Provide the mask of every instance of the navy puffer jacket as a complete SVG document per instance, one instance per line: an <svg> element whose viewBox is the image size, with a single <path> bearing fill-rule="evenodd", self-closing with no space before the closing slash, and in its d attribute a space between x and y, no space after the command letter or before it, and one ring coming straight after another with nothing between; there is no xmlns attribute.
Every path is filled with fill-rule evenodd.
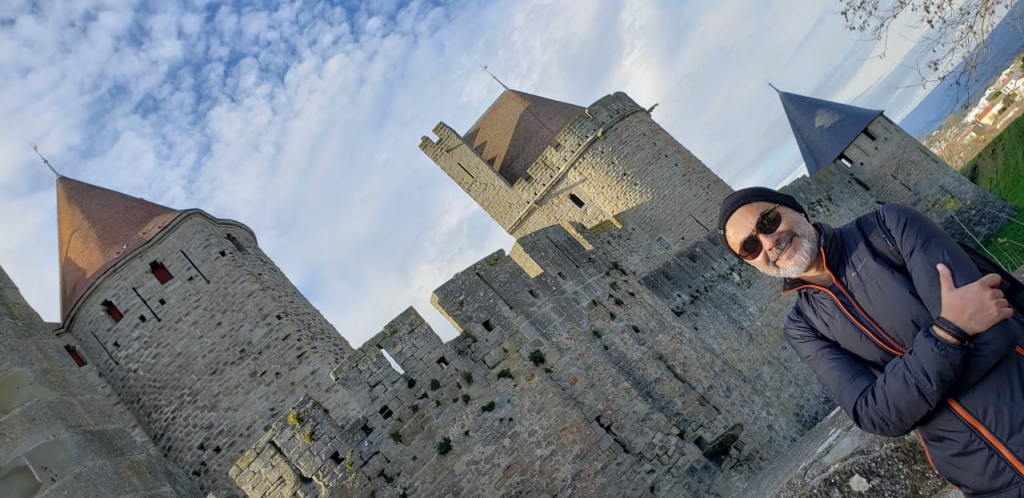
<svg viewBox="0 0 1024 498"><path fill-rule="evenodd" d="M906 263L906 274L881 261L854 222L837 228L817 224L826 266L836 283L827 288L787 279L782 293L798 292L798 301L786 320L785 337L803 361L809 365L824 388L861 430L895 438L916 429L936 470L970 497L1024 497L1024 317L1019 313L973 338L973 349L945 343L931 332L931 322L941 312L940 289L936 263L947 264L958 287L973 282L982 276L958 244L928 218L907 206L887 205L880 210L880 217Z"/></svg>

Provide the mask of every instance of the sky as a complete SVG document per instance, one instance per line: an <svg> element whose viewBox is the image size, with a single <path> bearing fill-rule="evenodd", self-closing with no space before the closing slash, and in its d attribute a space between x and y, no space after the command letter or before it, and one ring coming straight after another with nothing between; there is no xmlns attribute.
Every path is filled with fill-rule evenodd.
<svg viewBox="0 0 1024 498"><path fill-rule="evenodd" d="M839 0L657 1L653 0L365 2L287 1L216 2L200 0L69 0L58 2L0 0L0 263L44 320L59 321L59 292L54 178L28 145L35 142L60 174L178 209L195 208L251 226L263 250L354 347L364 343L407 307L414 306L445 340L456 332L429 303L430 294L456 273L498 249L510 249L513 240L417 148L440 120L464 134L503 90L480 66L485 65L513 89L583 106L616 91L626 92L643 107L659 104L652 117L732 187L784 185L805 171L772 83L785 91L876 109L899 121L927 91L916 83L919 32L910 20L896 26L885 46L843 28Z"/></svg>

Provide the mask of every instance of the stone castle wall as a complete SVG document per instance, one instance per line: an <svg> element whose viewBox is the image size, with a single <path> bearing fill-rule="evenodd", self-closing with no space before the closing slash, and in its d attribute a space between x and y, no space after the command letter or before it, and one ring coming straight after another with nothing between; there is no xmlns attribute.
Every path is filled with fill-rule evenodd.
<svg viewBox="0 0 1024 498"><path fill-rule="evenodd" d="M367 403L361 418L323 416L312 398L296 406L302 420L315 420L311 442L300 442L309 426L289 426L283 413L268 434L232 471L240 487L254 496L284 496L274 489L299 489L304 478L326 489L343 489L355 496L395 496L404 489L412 496L543 494L594 496L654 494L660 496L728 496L807 429L793 423L792 416L709 349L634 276L596 252L586 250L561 227L551 227L520 239L520 244L545 271L533 279L500 250L457 275L434 293L433 301L462 333L456 340L442 344L418 314L409 309L336 368L333 375L346 391ZM387 350L405 372L399 375L377 349ZM437 445L446 437L451 441L451 452L440 456ZM544 356L543 364L530 361L535 350Z"/></svg>
<svg viewBox="0 0 1024 498"><path fill-rule="evenodd" d="M268 430L270 423L308 392L337 412L358 411L327 374L352 349L260 250L251 232L236 223L219 221L194 211L181 215L153 241L134 253L98 282L81 301L66 326L73 333L84 354L140 422L165 456L178 465L205 491L234 487L226 476L230 465ZM161 263L174 277L162 285L151 271L150 262ZM104 309L104 301L110 301L124 316L118 323Z"/></svg>
<svg viewBox="0 0 1024 498"><path fill-rule="evenodd" d="M96 389L87 367L79 368L60 342L24 300L5 272L0 268L0 377L0 494L6 497L53 496L133 496L198 497L200 492L182 471L160 456L149 453L132 432L139 425L109 395Z"/></svg>

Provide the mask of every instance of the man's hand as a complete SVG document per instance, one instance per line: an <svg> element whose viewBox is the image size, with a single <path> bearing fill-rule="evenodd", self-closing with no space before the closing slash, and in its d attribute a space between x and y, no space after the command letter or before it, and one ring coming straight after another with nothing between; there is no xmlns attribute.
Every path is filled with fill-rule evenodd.
<svg viewBox="0 0 1024 498"><path fill-rule="evenodd" d="M954 284L950 271L945 265L940 263L937 268L939 274L941 298L941 316L950 321L971 336L984 332L1000 321L1008 319L1013 314L1013 310L998 287L1002 278L997 274L988 274L976 281L958 288Z"/></svg>

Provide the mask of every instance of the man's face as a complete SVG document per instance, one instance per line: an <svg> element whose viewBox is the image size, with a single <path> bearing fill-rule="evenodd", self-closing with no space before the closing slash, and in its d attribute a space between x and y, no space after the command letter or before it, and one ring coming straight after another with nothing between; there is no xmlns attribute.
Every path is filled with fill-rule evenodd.
<svg viewBox="0 0 1024 498"><path fill-rule="evenodd" d="M803 215L784 206L776 208L782 217L781 223L773 233L767 234L756 233L754 229L760 216L767 210L772 209L775 204L768 202L755 202L743 206L734 212L727 222L724 229L726 241L733 252L738 253L743 240L752 235L761 242L762 250L753 259L745 261L766 275L785 278L795 278L804 273L816 259L819 245L817 232Z"/></svg>

